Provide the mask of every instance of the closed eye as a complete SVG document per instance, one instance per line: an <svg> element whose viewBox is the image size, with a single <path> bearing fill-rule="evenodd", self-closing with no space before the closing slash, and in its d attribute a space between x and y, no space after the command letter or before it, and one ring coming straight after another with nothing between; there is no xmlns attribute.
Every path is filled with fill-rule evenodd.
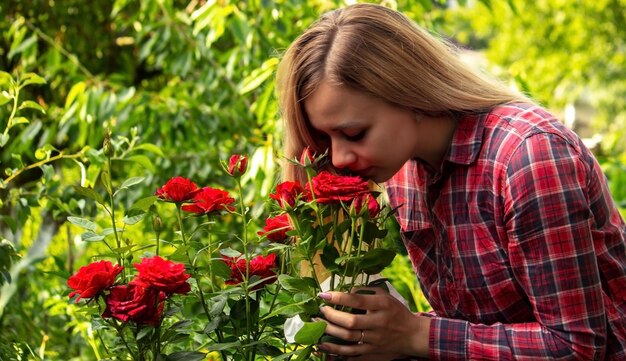
<svg viewBox="0 0 626 361"><path fill-rule="evenodd" d="M367 131L363 130L357 133L353 134L350 134L344 133L344 138L349 141L354 142L361 141L359 140L363 139Z"/></svg>

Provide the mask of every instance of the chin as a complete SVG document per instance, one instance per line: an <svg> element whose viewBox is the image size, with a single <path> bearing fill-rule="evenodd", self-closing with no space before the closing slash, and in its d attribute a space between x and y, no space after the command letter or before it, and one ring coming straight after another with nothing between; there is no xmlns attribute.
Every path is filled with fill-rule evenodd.
<svg viewBox="0 0 626 361"><path fill-rule="evenodd" d="M392 177L390 176L377 175L373 175L365 178L376 183L382 183L387 181Z"/></svg>

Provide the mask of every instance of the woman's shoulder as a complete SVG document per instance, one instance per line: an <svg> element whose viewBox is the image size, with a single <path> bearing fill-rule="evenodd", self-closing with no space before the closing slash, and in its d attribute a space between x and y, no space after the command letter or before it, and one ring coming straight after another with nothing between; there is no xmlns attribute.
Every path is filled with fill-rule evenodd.
<svg viewBox="0 0 626 361"><path fill-rule="evenodd" d="M486 128L491 130L490 133L501 137L512 138L517 138L522 141L538 134L551 134L563 139L568 143L575 144L579 144L580 138L569 128L553 113L547 109L539 105L531 103L518 103L508 103L496 106L484 114L484 123Z"/></svg>

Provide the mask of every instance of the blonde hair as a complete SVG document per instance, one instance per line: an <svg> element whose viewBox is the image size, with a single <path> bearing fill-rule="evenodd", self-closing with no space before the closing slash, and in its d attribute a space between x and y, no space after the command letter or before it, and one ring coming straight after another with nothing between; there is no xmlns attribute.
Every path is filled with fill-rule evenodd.
<svg viewBox="0 0 626 361"><path fill-rule="evenodd" d="M529 101L523 95L496 81L476 72L460 60L450 45L427 32L403 14L380 5L361 3L329 12L323 15L292 43L283 56L278 68L277 87L279 102L285 128L284 139L284 157L290 159L298 157L306 145L319 153L323 152L312 133L303 102L324 79L375 96L391 104L424 113L457 113L481 111L509 101ZM303 171L286 161L283 167L283 180L304 179Z"/></svg>

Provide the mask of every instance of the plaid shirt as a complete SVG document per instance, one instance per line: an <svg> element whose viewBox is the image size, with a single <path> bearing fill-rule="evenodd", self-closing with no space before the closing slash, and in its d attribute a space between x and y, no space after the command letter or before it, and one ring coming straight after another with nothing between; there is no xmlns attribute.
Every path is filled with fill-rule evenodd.
<svg viewBox="0 0 626 361"><path fill-rule="evenodd" d="M424 293L434 310L430 331L430 358L440 360L529 360L548 359L571 360L626 360L626 227L612 200L603 174L596 160L577 136L540 107L524 104L508 104L494 108L488 113L463 117L459 122L441 170L433 175L421 161L410 160L385 186L393 207L400 207L397 216L405 244Z"/></svg>

